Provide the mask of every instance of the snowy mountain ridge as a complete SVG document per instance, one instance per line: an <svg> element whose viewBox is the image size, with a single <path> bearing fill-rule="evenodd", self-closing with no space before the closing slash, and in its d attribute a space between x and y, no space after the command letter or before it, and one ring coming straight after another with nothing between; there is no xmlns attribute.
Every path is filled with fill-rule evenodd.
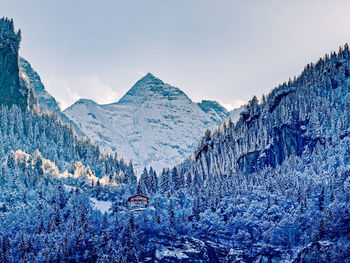
<svg viewBox="0 0 350 263"><path fill-rule="evenodd" d="M19 61L18 63L21 76L34 91L37 101L38 107L45 111L52 112L56 113L61 122L68 124L71 124L74 129L79 136L84 136L84 133L70 120L68 118L60 109L58 103L54 97L46 91L45 86L44 86L38 73L33 69L31 65L27 60L22 57L19 57Z"/></svg>
<svg viewBox="0 0 350 263"><path fill-rule="evenodd" d="M229 113L226 109L216 102L204 101L198 104L194 102L181 90L164 82L150 73L148 73L135 84L118 102L106 105L100 105L91 100L81 99L68 108L64 112L86 135L108 152L117 151L119 155L128 160L132 160L136 169L140 172L145 166L151 166L157 170L174 165L192 153L200 137L206 130L215 128L228 119Z"/></svg>
<svg viewBox="0 0 350 263"><path fill-rule="evenodd" d="M37 72L33 69L31 65L27 60L22 57L19 57L19 68L22 74L21 75L34 90L39 106L40 107L46 110L56 112L60 112L60 109L57 102L54 97L49 94L45 89L40 77Z"/></svg>

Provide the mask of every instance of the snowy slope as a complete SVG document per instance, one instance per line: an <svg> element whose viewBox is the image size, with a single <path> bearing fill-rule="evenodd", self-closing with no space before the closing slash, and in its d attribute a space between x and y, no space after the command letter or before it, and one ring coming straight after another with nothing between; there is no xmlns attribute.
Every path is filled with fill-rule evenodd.
<svg viewBox="0 0 350 263"><path fill-rule="evenodd" d="M36 71L32 68L29 62L25 59L21 57L19 59L19 63L20 71L22 72L22 76L29 84L34 90L37 97L37 101L40 107L45 110L50 111L56 112L56 113L60 112L60 109L57 102L54 97L49 94L45 89L44 85L41 81L40 77Z"/></svg>
<svg viewBox="0 0 350 263"><path fill-rule="evenodd" d="M79 136L84 136L84 133L63 113L60 109L58 103L55 98L46 91L44 86L37 72L32 68L30 64L25 58L19 57L19 66L21 73L22 79L23 77L34 91L37 98L37 102L39 107L45 111L51 112L55 112L60 120L64 123L71 124Z"/></svg>
<svg viewBox="0 0 350 263"><path fill-rule="evenodd" d="M174 165L191 154L205 130L216 128L228 119L229 112L216 102L204 101L200 103L195 103L183 92L177 88L165 83L149 73L140 80L116 103L105 105L100 105L91 100L81 99L64 111L64 112L84 133L108 152L117 151L118 155L128 160L132 160L138 172L145 166L151 166L157 170Z"/></svg>
<svg viewBox="0 0 350 263"><path fill-rule="evenodd" d="M215 101L203 100L199 103L197 103L200 108L206 113L207 113L214 122L221 119L227 119L228 115L228 113L226 109L217 102Z"/></svg>

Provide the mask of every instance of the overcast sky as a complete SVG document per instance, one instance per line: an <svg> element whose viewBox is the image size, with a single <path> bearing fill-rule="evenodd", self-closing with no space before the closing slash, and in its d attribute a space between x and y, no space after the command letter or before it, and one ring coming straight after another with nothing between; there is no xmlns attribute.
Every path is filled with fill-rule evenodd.
<svg viewBox="0 0 350 263"><path fill-rule="evenodd" d="M289 78L299 74L307 63L315 61L329 51L337 51L340 45L350 42L350 0L275 0L149 0L129 1L105 0L101 1L77 0L50 1L46 0L0 0L0 15L15 19L16 29L22 29L22 41L20 54L29 61L41 77L48 91L60 102L63 109L82 97L92 99L99 103L108 103L117 101L138 79L149 71L166 82L180 88L195 101L203 99L214 99L230 108L235 107L248 100L255 94L258 98Z"/></svg>

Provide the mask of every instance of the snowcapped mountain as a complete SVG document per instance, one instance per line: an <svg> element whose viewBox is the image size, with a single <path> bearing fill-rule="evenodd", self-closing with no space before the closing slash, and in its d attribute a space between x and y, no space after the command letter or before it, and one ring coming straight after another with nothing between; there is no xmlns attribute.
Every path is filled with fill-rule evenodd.
<svg viewBox="0 0 350 263"><path fill-rule="evenodd" d="M46 91L45 87L41 81L39 74L33 69L31 65L25 58L19 57L19 68L21 73L20 75L34 91L37 101L38 106L45 111L51 112L55 112L60 120L64 123L71 124L79 136L84 136L84 133L63 113L60 109L58 103L54 97Z"/></svg>
<svg viewBox="0 0 350 263"><path fill-rule="evenodd" d="M216 102L206 101L195 103L181 90L168 84L148 73L133 86L118 102L106 105L100 105L91 100L81 99L64 111L64 112L84 133L108 152L117 151L119 156L133 161L135 168L139 171L145 166L151 166L157 170L174 165L192 153L200 138L206 129L215 128L229 118L229 112Z"/></svg>

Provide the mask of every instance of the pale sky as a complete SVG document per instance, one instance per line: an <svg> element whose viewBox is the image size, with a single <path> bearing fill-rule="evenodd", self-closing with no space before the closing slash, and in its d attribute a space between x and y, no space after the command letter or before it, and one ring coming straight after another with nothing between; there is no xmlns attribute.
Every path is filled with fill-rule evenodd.
<svg viewBox="0 0 350 263"><path fill-rule="evenodd" d="M316 61L326 53L337 51L340 45L350 42L350 1L346 0L168 0L130 0L126 1L108 0L62 0L58 1L36 0L0 0L0 15L14 19L16 29L22 29L22 41L20 54L29 61L41 77L48 91L60 102L63 110L80 98L88 98L100 103L116 102L138 79L148 72L181 89L194 101L205 99L215 99L229 108L233 108L250 99L254 94L260 97L279 84L300 73L307 63Z"/></svg>

